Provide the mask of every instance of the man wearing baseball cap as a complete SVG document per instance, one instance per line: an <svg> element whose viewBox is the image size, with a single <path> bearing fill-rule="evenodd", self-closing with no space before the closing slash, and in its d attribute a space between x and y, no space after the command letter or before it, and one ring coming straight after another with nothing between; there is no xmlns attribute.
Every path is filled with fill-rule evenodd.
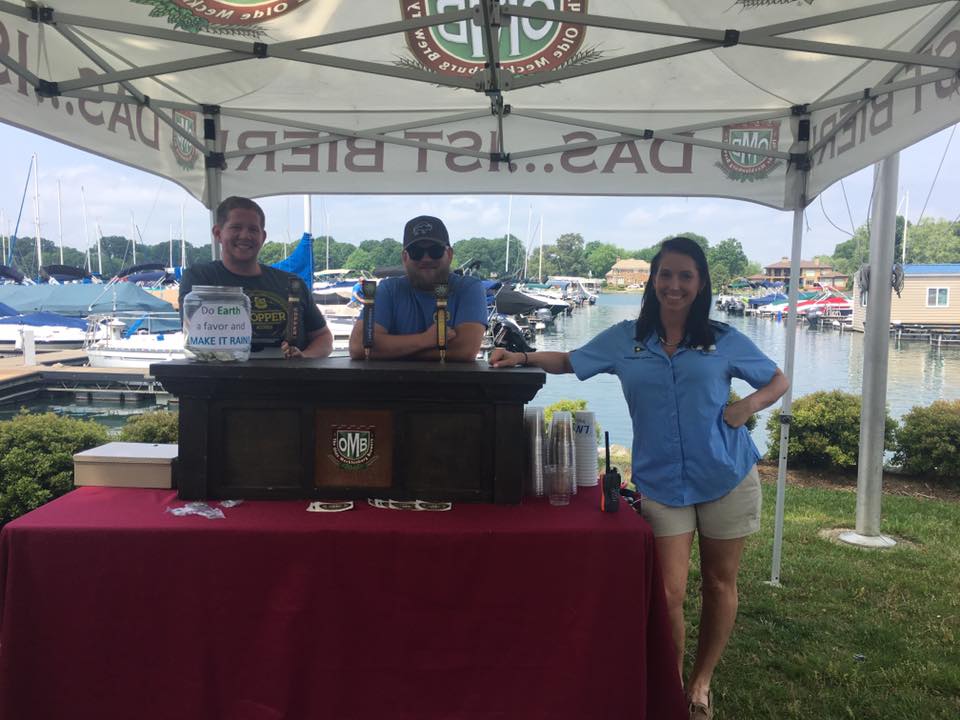
<svg viewBox="0 0 960 720"><path fill-rule="evenodd" d="M374 309L374 344L369 358L383 360L406 359L429 360L438 358L436 316L438 286L446 289L448 321L445 360L474 361L479 351L488 318L484 288L479 279L450 272L453 255L447 230L442 221L433 216L418 216L407 222L404 230L402 259L406 276L384 279L377 286ZM363 336L363 318L355 323L350 340L350 356L354 359L364 359Z"/></svg>

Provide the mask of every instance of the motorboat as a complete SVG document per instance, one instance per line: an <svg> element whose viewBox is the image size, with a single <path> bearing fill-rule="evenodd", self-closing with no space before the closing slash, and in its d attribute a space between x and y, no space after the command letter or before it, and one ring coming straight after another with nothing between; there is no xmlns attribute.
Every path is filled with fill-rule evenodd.
<svg viewBox="0 0 960 720"><path fill-rule="evenodd" d="M191 359L192 355L185 347L185 335L179 328L179 317L174 314L174 318L140 318L141 325L137 326L137 319L130 323L118 318L108 319L105 324L108 330L107 337L90 340L84 346L91 367L112 368L148 368L151 364L172 360ZM353 323L329 320L327 324L334 336L333 356L347 355ZM250 359L257 359L258 355L252 355ZM169 325L171 319L175 324Z"/></svg>
<svg viewBox="0 0 960 720"><path fill-rule="evenodd" d="M155 363L192 357L185 348L184 335L179 326L179 316L174 313L164 317L146 316L126 322L117 316L102 320L91 317L91 327L95 323L104 322L108 331L107 336L102 338L90 337L84 346L91 367L110 368L146 368Z"/></svg>
<svg viewBox="0 0 960 720"><path fill-rule="evenodd" d="M38 351L58 351L82 348L87 337L88 323L84 320L48 312L35 312L22 314L11 314L0 318L0 352L14 352L18 353L22 351L24 332L33 333L34 348ZM103 338L106 331L101 327L97 327L94 332Z"/></svg>

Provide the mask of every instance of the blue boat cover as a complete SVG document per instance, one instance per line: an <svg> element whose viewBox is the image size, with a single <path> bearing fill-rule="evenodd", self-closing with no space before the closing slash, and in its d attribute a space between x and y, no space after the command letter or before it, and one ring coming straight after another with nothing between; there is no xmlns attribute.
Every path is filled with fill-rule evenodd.
<svg viewBox="0 0 960 720"><path fill-rule="evenodd" d="M767 304L786 302L788 301L788 297L781 293L776 293L756 298L750 298L748 301L749 305L755 307Z"/></svg>
<svg viewBox="0 0 960 720"><path fill-rule="evenodd" d="M62 315L48 312L38 312L21 315L16 315L8 317L0 318L0 324L7 325L25 325L34 327L47 326L59 326L84 330L87 328L87 321L82 319Z"/></svg>
<svg viewBox="0 0 960 720"><path fill-rule="evenodd" d="M173 333L182 329L182 324L178 318L165 318L153 317L147 318L146 316L137 319L126 328L123 333L123 337L130 337L138 332L142 329L152 334L156 334Z"/></svg>
<svg viewBox="0 0 960 720"><path fill-rule="evenodd" d="M137 285L129 283L113 283L108 285L86 284L52 285L0 285L0 301L27 313L34 312L51 312L76 317L85 317L91 314L106 314L114 312L175 312L171 304L152 295Z"/></svg>
<svg viewBox="0 0 960 720"><path fill-rule="evenodd" d="M8 316L13 315L17 315L18 311L12 307L6 304L0 303L0 317Z"/></svg>
<svg viewBox="0 0 960 720"><path fill-rule="evenodd" d="M304 281L308 290L312 289L314 264L313 259L313 237L308 233L304 233L294 251L286 259L271 264L271 266L297 275Z"/></svg>

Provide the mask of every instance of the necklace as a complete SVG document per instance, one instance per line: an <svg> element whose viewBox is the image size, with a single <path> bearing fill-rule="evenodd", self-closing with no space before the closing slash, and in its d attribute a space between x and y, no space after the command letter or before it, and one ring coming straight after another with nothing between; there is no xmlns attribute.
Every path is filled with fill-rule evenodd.
<svg viewBox="0 0 960 720"><path fill-rule="evenodd" d="M683 341L682 339L675 342L669 342L663 337L658 335L658 338L662 346L673 348L677 347Z"/></svg>

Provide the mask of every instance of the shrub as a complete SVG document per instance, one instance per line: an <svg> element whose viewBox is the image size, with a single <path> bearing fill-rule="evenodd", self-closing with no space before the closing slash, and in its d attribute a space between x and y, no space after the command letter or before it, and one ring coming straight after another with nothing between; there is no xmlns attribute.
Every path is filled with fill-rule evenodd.
<svg viewBox="0 0 960 720"><path fill-rule="evenodd" d="M0 525L5 523L71 490L73 481L73 454L103 444L108 440L107 430L95 422L59 417L52 413L30 414L25 412L8 421L0 422Z"/></svg>
<svg viewBox="0 0 960 720"><path fill-rule="evenodd" d="M927 407L914 407L903 417L901 426L896 433L897 442L894 462L899 463L905 471L916 474L928 474L943 478L950 478L960 481L960 400L948 401L940 400Z"/></svg>
<svg viewBox="0 0 960 720"><path fill-rule="evenodd" d="M548 429L552 421L553 413L557 411L565 411L570 412L571 416L576 412L586 410L588 401L579 399L577 400L562 399L546 407L544 413L545 423Z"/></svg>
<svg viewBox="0 0 960 720"><path fill-rule="evenodd" d="M750 432L756 427L757 421L756 415L751 415L749 419L746 421L745 425ZM740 400L741 398L735 391L731 389L728 399L728 405Z"/></svg>
<svg viewBox="0 0 960 720"><path fill-rule="evenodd" d="M860 396L838 390L816 392L798 399L793 403L788 450L788 459L801 465L852 469L858 464L861 403ZM780 420L778 413L769 417L766 425L768 436L768 457L775 460L779 454ZM896 424L887 410L885 420L885 449L892 449Z"/></svg>
<svg viewBox="0 0 960 720"><path fill-rule="evenodd" d="M125 424L120 433L119 440L127 442L158 443L178 443L178 414L170 411L158 410L130 417Z"/></svg>
<svg viewBox="0 0 960 720"><path fill-rule="evenodd" d="M587 401L579 399L575 400L563 399L546 407L544 413L545 431L549 432L550 426L554 412L559 411L567 411L573 416L575 412L587 410ZM603 439L603 431L600 423L599 418L595 418L595 431L598 443L602 443Z"/></svg>

